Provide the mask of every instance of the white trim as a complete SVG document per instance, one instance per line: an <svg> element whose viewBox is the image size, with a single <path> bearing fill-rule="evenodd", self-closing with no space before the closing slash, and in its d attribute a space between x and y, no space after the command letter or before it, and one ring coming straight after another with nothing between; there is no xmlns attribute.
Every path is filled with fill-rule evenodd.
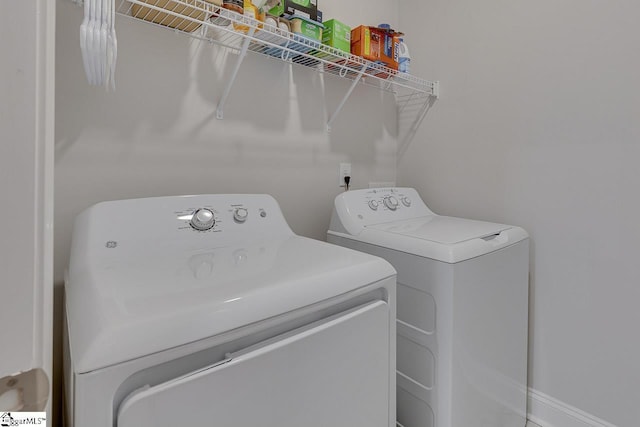
<svg viewBox="0 0 640 427"><path fill-rule="evenodd" d="M617 426L556 399L539 391L529 388L528 391L528 419L532 422L544 427L617 427Z"/></svg>
<svg viewBox="0 0 640 427"><path fill-rule="evenodd" d="M37 0L36 6L37 14L33 19L36 32L35 92L35 149L34 155L35 191L33 208L36 212L34 228L36 230L34 244L34 299L32 308L34 312L33 359L37 367L43 369L48 377L46 410L48 419L52 419L53 357L53 213L54 150L55 138L54 132L55 120L55 20L56 1Z"/></svg>

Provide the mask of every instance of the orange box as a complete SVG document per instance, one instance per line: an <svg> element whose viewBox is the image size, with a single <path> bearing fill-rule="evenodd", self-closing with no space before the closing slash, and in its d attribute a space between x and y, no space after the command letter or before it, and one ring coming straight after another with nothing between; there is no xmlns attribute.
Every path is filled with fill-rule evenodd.
<svg viewBox="0 0 640 427"><path fill-rule="evenodd" d="M355 28L351 32L351 53L373 62L381 63L390 68L396 70L398 69L398 50L401 33L395 32L394 30L365 26L360 26Z"/></svg>

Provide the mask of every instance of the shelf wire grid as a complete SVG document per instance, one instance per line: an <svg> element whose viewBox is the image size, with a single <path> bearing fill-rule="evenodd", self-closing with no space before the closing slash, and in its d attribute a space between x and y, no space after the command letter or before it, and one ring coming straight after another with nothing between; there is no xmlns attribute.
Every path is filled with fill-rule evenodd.
<svg viewBox="0 0 640 427"><path fill-rule="evenodd" d="M207 0L121 0L117 9L118 14L183 33L191 37L203 40L240 52L243 43L249 42L248 51L314 69L319 72L337 76L344 79L354 80L362 75L359 83L394 93L400 110L409 109L417 104L424 105L431 96L437 96L437 83L418 78L406 73L400 73L384 65L372 62L305 37L221 7Z"/></svg>

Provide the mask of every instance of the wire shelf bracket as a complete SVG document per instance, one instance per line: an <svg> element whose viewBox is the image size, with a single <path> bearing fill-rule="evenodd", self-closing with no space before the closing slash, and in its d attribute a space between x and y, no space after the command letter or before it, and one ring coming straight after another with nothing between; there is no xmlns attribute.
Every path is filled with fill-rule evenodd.
<svg viewBox="0 0 640 427"><path fill-rule="evenodd" d="M327 132L331 132L331 127L334 121L339 114L354 90L357 85L361 80L366 70L367 66L363 65L357 76L353 81L349 89L334 112L329 119L327 123Z"/></svg>

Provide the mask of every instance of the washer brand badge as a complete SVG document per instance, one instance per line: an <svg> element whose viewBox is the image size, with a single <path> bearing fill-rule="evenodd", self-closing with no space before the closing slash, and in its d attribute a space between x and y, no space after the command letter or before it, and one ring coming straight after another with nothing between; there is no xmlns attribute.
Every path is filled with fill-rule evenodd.
<svg viewBox="0 0 640 427"><path fill-rule="evenodd" d="M0 427L22 426L29 425L37 425L42 427L46 427L46 412L4 412L0 414Z"/></svg>
<svg viewBox="0 0 640 427"><path fill-rule="evenodd" d="M111 249L116 248L118 244L117 243L116 241L107 241L105 245L106 247Z"/></svg>

